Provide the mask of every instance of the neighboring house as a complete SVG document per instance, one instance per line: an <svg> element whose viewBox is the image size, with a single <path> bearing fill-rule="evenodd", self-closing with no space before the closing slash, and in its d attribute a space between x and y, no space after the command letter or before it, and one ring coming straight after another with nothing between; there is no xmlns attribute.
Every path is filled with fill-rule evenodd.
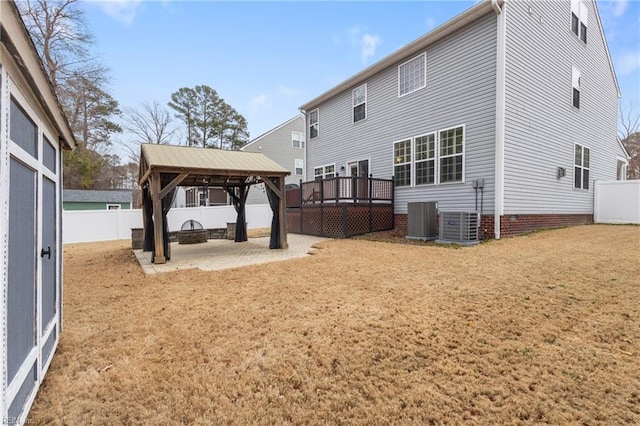
<svg viewBox="0 0 640 426"><path fill-rule="evenodd" d="M298 115L283 123L271 130L254 139L240 150L250 152L259 152L263 154L291 172L291 175L286 177L285 184L299 184L300 180L305 180L305 121L304 116ZM252 187L249 193L247 200L247 204L267 204L268 202L263 183Z"/></svg>
<svg viewBox="0 0 640 426"><path fill-rule="evenodd" d="M65 189L63 192L63 206L64 210L100 210L131 209L132 199L132 190L79 190Z"/></svg>
<svg viewBox="0 0 640 426"><path fill-rule="evenodd" d="M594 180L615 180L628 158L616 140L619 89L596 5L592 0L536 2L493 0L480 3L300 107L306 115L307 155L306 179L344 175L395 178L395 228L405 228L409 202L436 201L439 211L482 211L481 234L498 238L534 229L592 222L593 214Z"/></svg>
<svg viewBox="0 0 640 426"><path fill-rule="evenodd" d="M2 383L0 393L0 414L3 424L21 424L30 422L27 415L57 347L61 330L62 290L62 248L61 225L62 195L62 151L73 149L75 145L73 135L32 41L13 1L1 1L0 6L0 183L0 257L3 263L0 274L3 289L0 293L0 306L2 319L2 337L0 345L0 368L2 372Z"/></svg>

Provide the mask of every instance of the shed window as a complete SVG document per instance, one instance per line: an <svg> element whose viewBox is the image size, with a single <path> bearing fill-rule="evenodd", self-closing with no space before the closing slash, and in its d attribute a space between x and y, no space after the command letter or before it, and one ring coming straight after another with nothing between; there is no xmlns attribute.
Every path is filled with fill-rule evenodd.
<svg viewBox="0 0 640 426"><path fill-rule="evenodd" d="M398 68L398 93L400 97L425 87L426 85L426 53L424 53L402 64Z"/></svg>
<svg viewBox="0 0 640 426"><path fill-rule="evenodd" d="M12 96L10 102L10 114L9 119L10 139L34 158L38 158L38 137L37 126L24 110Z"/></svg>
<svg viewBox="0 0 640 426"><path fill-rule="evenodd" d="M367 87L366 83L352 90L353 117L353 121L354 123L358 121L366 119L366 113L367 91Z"/></svg>
<svg viewBox="0 0 640 426"><path fill-rule="evenodd" d="M319 111L320 110L316 109L309 113L309 138L311 139L317 137L319 132Z"/></svg>

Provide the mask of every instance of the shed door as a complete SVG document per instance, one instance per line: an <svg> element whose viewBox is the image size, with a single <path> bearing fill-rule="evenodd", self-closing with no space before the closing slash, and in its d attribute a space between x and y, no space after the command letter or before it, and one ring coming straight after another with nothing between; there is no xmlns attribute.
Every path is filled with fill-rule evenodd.
<svg viewBox="0 0 640 426"><path fill-rule="evenodd" d="M8 125L9 129L9 205L8 254L7 313L6 331L7 341L6 414L11 421L24 420L53 355L58 339L60 324L60 287L61 283L59 267L60 227L60 154L59 147L50 142L45 133L42 122L15 85L10 82Z"/></svg>

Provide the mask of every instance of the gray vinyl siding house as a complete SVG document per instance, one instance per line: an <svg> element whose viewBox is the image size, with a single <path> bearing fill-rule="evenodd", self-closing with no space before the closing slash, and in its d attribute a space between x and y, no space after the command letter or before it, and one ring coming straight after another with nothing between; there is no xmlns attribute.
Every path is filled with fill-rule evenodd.
<svg viewBox="0 0 640 426"><path fill-rule="evenodd" d="M618 87L595 3L590 0L577 1L533 2L495 0L480 2L463 13L300 107L307 117L307 180L312 180L328 168L343 176L361 174L352 164L363 162L369 166L363 169L377 178L396 179L394 210L397 228L406 224L407 203L436 200L439 211L482 211L483 236L511 235L539 228L591 222L593 213L593 180L616 180L617 160L625 155L616 141ZM588 168L581 164L577 171L589 184L574 188L576 142L588 163ZM572 31L572 10L579 8L579 23L586 22L587 43ZM579 70L580 107L573 106L574 69ZM479 183L483 188L478 191L473 187Z"/></svg>
<svg viewBox="0 0 640 426"><path fill-rule="evenodd" d="M0 388L0 415L3 424L22 424L30 421L27 417L31 405L50 365L59 341L62 324L62 192L62 150L74 149L75 141L61 107L14 1L1 1L0 6L0 257L2 261L0 279L4 290L0 292L0 307L3 320L0 342L0 367L3 379Z"/></svg>
<svg viewBox="0 0 640 426"><path fill-rule="evenodd" d="M291 175L285 177L285 184L298 184L301 180L305 180L305 119L303 115L296 115L296 116L251 141L241 149L242 151L262 153L275 162L290 171ZM263 183L251 187L247 200L247 204L267 204L268 202Z"/></svg>

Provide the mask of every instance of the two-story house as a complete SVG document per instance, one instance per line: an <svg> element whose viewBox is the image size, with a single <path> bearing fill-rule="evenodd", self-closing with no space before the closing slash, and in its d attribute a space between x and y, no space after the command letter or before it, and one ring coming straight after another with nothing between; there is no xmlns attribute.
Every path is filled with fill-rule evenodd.
<svg viewBox="0 0 640 426"><path fill-rule="evenodd" d="M616 139L619 89L596 4L593 0L539 1L485 0L301 106L306 118L308 180L342 174L394 179L395 191L394 209L396 228L406 227L408 202L436 201L439 211L481 211L481 234L486 238L514 235L536 229L587 223L593 220L593 180L615 180L620 163L627 157Z"/></svg>
<svg viewBox="0 0 640 426"><path fill-rule="evenodd" d="M300 180L305 180L305 117L299 114L294 117L252 140L248 144L241 148L242 151L262 153L283 167L292 173L285 178L285 185L298 184ZM247 204L267 204L268 202L264 184L253 185L248 193Z"/></svg>

